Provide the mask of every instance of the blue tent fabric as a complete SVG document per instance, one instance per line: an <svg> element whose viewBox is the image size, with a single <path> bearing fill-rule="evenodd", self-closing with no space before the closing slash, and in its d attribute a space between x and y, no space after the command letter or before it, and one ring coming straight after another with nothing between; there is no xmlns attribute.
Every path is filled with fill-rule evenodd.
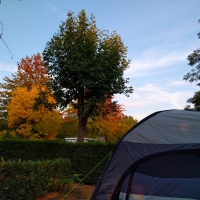
<svg viewBox="0 0 200 200"><path fill-rule="evenodd" d="M138 173L135 173L133 177L133 181L130 193L135 194L147 196L158 196L162 197L163 196L165 197L182 198L199 199L199 191L200 179L198 178L182 178L178 179L174 178L162 178L149 176ZM127 189L128 180L128 176L122 187L120 192L122 193L126 193ZM192 185L189 188L188 185Z"/></svg>
<svg viewBox="0 0 200 200"><path fill-rule="evenodd" d="M159 199L200 199L200 116L200 112L194 111L172 110L166 111L159 111L147 117L136 125L121 138L112 154L110 159L105 167L93 193L91 200L120 200L150 199L154 200Z"/></svg>

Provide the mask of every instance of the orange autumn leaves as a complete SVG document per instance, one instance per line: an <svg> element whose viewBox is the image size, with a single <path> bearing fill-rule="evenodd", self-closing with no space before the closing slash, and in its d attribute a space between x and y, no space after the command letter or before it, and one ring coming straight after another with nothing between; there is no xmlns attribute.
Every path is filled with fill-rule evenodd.
<svg viewBox="0 0 200 200"><path fill-rule="evenodd" d="M99 104L97 109L93 116L89 117L86 127L86 137L90 137L95 138L99 136L101 136L105 137L105 140L111 142L116 142L124 134L135 124L137 123L137 120L135 119L131 116L127 116L123 114L124 108L123 110L123 106L113 101L112 102L113 98L107 98L103 105ZM78 118L76 110L73 108L71 104L70 104L68 108L65 112L65 117L64 119L66 123L64 125L62 129L65 133L67 138L68 137L76 137L78 129L77 130L78 122Z"/></svg>
<svg viewBox="0 0 200 200"><path fill-rule="evenodd" d="M43 66L43 60L39 53L30 57L27 56L18 63L18 68L16 73L12 74L12 79L7 77L4 78L5 83L0 85L4 90L4 98L7 98L8 124L8 134L13 137L28 139L52 140L57 138L62 139L66 137L77 137L78 125L78 119L77 112L70 103L67 109L64 113L66 114L61 116L61 112L57 109L50 110L43 105L40 105L37 110L34 109L34 105L41 91L45 92L47 95L47 100L49 104L56 104L56 101L53 96L52 91L45 87L46 82L49 81L47 73L47 68ZM124 115L122 106L114 102L112 98L107 98L103 105L102 104L98 104L96 112L88 120L86 128L86 137L91 137L104 136L107 142L115 142L129 129L137 122L133 117Z"/></svg>
<svg viewBox="0 0 200 200"><path fill-rule="evenodd" d="M14 137L29 139L55 139L59 129L60 125L62 119L57 110L55 110L52 112L43 106L39 106L38 110L33 109L35 102L35 98L39 97L39 92L43 91L48 93L47 97L48 103L57 103L48 89L48 92L45 85L48 80L47 68L43 66L43 59L39 53L30 57L26 56L26 58L22 59L18 66L17 72L12 75L12 79L8 77L4 78L5 83L0 85L4 90L1 95L7 100L8 122L8 131L7 135Z"/></svg>
<svg viewBox="0 0 200 200"><path fill-rule="evenodd" d="M17 63L18 67L17 70L18 71L13 74L12 73L12 78L6 77L4 79L4 83L2 84L3 83L0 84L2 89L3 89L5 94L9 95L10 90L11 92L17 87L25 87L28 89L29 89L33 86L31 85L37 85L41 87L45 85L45 84L48 80L49 79L47 73L47 67L43 66L44 62L40 54L39 53L30 57L27 56L20 61L22 62Z"/></svg>
<svg viewBox="0 0 200 200"><path fill-rule="evenodd" d="M99 114L96 116L89 118L87 126L87 132L90 134L98 136L104 136L106 140L107 141L111 142L115 142L135 124L138 122L133 117L124 115L123 113L124 109L123 109L122 105L118 104L114 101L112 101L112 98L107 98L104 104L102 105L98 105L98 109Z"/></svg>

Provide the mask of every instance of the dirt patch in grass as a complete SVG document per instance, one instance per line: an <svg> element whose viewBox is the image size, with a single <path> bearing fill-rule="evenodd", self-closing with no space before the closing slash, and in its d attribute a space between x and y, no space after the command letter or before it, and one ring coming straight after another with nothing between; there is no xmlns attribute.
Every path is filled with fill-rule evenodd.
<svg viewBox="0 0 200 200"><path fill-rule="evenodd" d="M91 196L93 191L94 191L95 186L87 185L78 185L68 196L67 193L77 184L73 184L69 186L66 185L60 190L56 192L51 192L43 196L37 198L36 200L70 200L89 200Z"/></svg>

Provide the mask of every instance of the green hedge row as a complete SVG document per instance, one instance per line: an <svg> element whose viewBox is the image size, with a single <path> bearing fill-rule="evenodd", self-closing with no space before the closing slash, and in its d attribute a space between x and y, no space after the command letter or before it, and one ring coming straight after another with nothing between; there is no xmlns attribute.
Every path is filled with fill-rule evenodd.
<svg viewBox="0 0 200 200"><path fill-rule="evenodd" d="M55 141L30 141L24 140L20 141L14 140L0 140L0 157L2 157L6 160L12 160L16 159L37 161L38 160L50 160L58 158L67 158L71 160L72 174L79 174L79 178L81 179L87 174L111 152L114 148L116 144L110 143L91 142L85 143L75 143ZM88 184L96 184L100 175L108 159L105 159L91 174L84 179L83 183Z"/></svg>
<svg viewBox="0 0 200 200"><path fill-rule="evenodd" d="M85 176L89 173L95 168L95 170L88 176L84 179L83 183L88 184L95 185L97 182L103 170L105 165L109 159L108 153L109 154L113 150L114 146L113 144L103 144L99 143L99 144L92 143L90 144L86 144L81 147L76 149L71 159L72 165L72 170L73 174L80 174L80 178L82 178ZM97 168L96 166L106 157L106 155L107 157Z"/></svg>
<svg viewBox="0 0 200 200"><path fill-rule="evenodd" d="M57 160L34 161L23 161L19 160L3 162L0 163L0 189L1 187L0 194L1 200L25 200L23 199L35 200L38 196L43 195L51 191L56 191L68 181L70 181L71 177L70 161L67 159L55 159Z"/></svg>
<svg viewBox="0 0 200 200"><path fill-rule="evenodd" d="M27 160L34 160L32 161L41 160L50 160L63 157L64 158L73 156L73 152L76 147L71 143L67 144L66 142L44 141L39 141L19 140L0 140L0 156L1 156L6 160L12 160L16 159Z"/></svg>

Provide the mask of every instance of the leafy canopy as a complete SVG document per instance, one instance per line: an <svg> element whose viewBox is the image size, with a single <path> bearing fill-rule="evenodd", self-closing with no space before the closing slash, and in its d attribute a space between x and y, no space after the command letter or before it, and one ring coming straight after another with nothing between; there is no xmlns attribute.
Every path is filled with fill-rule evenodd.
<svg viewBox="0 0 200 200"><path fill-rule="evenodd" d="M39 53L29 57L27 56L17 63L18 67L17 71L12 74L12 78L6 77L4 79L4 83L0 83L0 131L3 131L3 135L9 136L9 132L13 136L15 136L30 139L50 139L54 138L58 131L56 131L58 126L55 124L58 124L55 119L55 115L60 121L60 117L56 111L50 112L46 109L46 105L52 105L56 104L56 102L52 95L50 90L49 90L44 86L49 79L47 73L47 68L43 65L44 63L41 55ZM42 100L42 105L38 107L37 111L32 108L35 106L36 99L37 101ZM41 97L39 100L39 93L45 93L45 101Z"/></svg>
<svg viewBox="0 0 200 200"><path fill-rule="evenodd" d="M29 91L26 87L17 87L12 93L12 98L7 107L8 111L8 126L13 136L29 139L55 139L56 134L57 135L61 118L57 111L52 112L47 109L41 105L37 111L33 110L33 106L35 102L35 99L38 95L40 90L39 90L37 85L33 85ZM55 99L50 95L48 97L48 102L55 103ZM42 89L43 90L47 89L44 86Z"/></svg>
<svg viewBox="0 0 200 200"><path fill-rule="evenodd" d="M200 48L195 50L194 50L192 54L189 55L187 59L188 59L189 63L187 63L191 66L195 66L196 67L192 69L191 72L187 73L184 77L184 80L188 80L191 81L189 82L200 81ZM197 35L200 40L200 31ZM200 86L200 83L196 84L199 86ZM200 24L200 19L198 21Z"/></svg>
<svg viewBox="0 0 200 200"><path fill-rule="evenodd" d="M193 97L192 97L187 100L187 103L189 103L193 104L194 107L193 108L189 105L188 104L185 108L185 110L195 110L200 111L200 91L197 92L196 91Z"/></svg>
<svg viewBox="0 0 200 200"><path fill-rule="evenodd" d="M16 72L12 74L12 78L7 77L7 76L3 78L4 82L0 84L0 131L9 129L8 128L7 123L7 118L8 114L6 105L7 106L8 105L12 98L12 91L13 91L18 87L26 87L29 91L34 83L35 84L39 86L37 87L41 87L44 86L48 79L47 72L47 67L43 66L43 60L40 54L39 53L30 57L26 56L26 57L21 59L21 61L17 63L18 67Z"/></svg>
<svg viewBox="0 0 200 200"><path fill-rule="evenodd" d="M58 31L47 44L43 52L43 56L45 61L45 66L48 66L48 72L50 79L50 84L53 90L57 102L60 107L66 107L71 102L78 111L79 122L78 129L78 141L83 141L87 121L89 117L97 107L97 103L104 103L107 98L111 98L114 94L118 93L127 95L133 92L133 88L125 85L128 83L128 79L123 79L123 72L129 67L130 61L127 57L127 49L124 45L119 35L115 32L110 34L106 31L102 31L97 28L95 18L92 14L88 19L86 13L83 9L77 17L73 16L73 12L68 12L66 21L61 24Z"/></svg>
<svg viewBox="0 0 200 200"><path fill-rule="evenodd" d="M200 49L195 49L192 54L189 55L187 59L188 59L189 63L187 63L191 66L195 66L196 67L192 69L191 72L187 73L184 77L183 79L187 81L188 79L190 83L191 82L197 81L196 82L200 81ZM188 99L187 102L192 104L194 105L193 109L190 105L188 105L184 108L187 110L200 110L200 91L197 92L196 91L193 97ZM200 32L197 34L199 39L200 39ZM200 82L196 84L199 86L200 86ZM200 19L198 21L200 24Z"/></svg>
<svg viewBox="0 0 200 200"><path fill-rule="evenodd" d="M59 32L54 35L50 42L48 42L43 53L45 64L48 68L48 73L51 79L53 88L55 95L61 106L67 106L68 103L73 102L73 100L77 100L79 94L83 89L84 93L84 99L88 101L89 104L93 105L100 101L104 103L106 97L110 97L117 93L125 93L126 95L132 91L132 87L125 86L129 79L123 79L123 72L128 68L130 61L126 58L127 50L122 41L120 36L115 32L109 35L106 31L100 31L96 26L95 19L93 15L88 19L84 10L82 10L77 17L74 17L72 12L68 13L66 22L62 22Z"/></svg>

